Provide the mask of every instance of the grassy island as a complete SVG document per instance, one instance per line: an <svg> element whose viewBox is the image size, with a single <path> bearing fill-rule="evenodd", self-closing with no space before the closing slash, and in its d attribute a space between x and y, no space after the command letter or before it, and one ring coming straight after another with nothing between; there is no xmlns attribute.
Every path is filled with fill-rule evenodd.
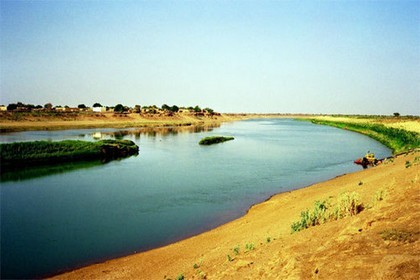
<svg viewBox="0 0 420 280"><path fill-rule="evenodd" d="M58 142L44 141L21 142L0 144L0 159L2 166L2 170L4 167L27 166L42 164L61 163L66 162L92 160L97 159L104 160L108 160L125 157L138 154L139 148L135 143L129 140L103 140L94 142L75 140L66 140Z"/></svg>
<svg viewBox="0 0 420 280"><path fill-rule="evenodd" d="M232 140L234 140L234 137L216 136L208 136L210 137L206 137L200 140L199 144L202 145L210 145L224 142Z"/></svg>

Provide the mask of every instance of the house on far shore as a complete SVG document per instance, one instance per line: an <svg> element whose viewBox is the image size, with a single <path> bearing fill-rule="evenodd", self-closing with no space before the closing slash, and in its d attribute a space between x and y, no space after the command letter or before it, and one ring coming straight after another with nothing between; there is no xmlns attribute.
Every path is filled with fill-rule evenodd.
<svg viewBox="0 0 420 280"><path fill-rule="evenodd" d="M67 109L64 108L66 107L59 106L55 107L55 111L59 111L63 112Z"/></svg>
<svg viewBox="0 0 420 280"><path fill-rule="evenodd" d="M98 113L106 112L106 107L94 107L92 108L93 112L100 112Z"/></svg>
<svg viewBox="0 0 420 280"><path fill-rule="evenodd" d="M0 111L7 111L7 106L3 105L0 105Z"/></svg>
<svg viewBox="0 0 420 280"><path fill-rule="evenodd" d="M64 108L67 109L64 111L69 112L78 112L81 110L79 108L73 107Z"/></svg>

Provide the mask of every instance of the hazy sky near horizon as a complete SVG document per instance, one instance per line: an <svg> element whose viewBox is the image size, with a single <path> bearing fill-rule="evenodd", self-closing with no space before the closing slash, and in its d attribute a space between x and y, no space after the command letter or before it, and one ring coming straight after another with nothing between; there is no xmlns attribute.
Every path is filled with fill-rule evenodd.
<svg viewBox="0 0 420 280"><path fill-rule="evenodd" d="M76 106L83 103L90 107L96 102L110 106L120 103L127 105L168 105L209 107L221 112L337 113L362 114L391 114L395 112L420 116L420 1L169 1L0 1L0 64L1 70L0 91L0 103L7 104L16 102Z"/></svg>

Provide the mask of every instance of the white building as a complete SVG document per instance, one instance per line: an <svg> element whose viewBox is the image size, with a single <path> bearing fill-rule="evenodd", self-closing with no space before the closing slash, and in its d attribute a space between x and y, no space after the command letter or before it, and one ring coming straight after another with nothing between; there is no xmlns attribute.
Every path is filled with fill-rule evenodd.
<svg viewBox="0 0 420 280"><path fill-rule="evenodd" d="M97 112L101 113L102 112L106 112L106 107L93 107L92 110L93 108L93 112Z"/></svg>

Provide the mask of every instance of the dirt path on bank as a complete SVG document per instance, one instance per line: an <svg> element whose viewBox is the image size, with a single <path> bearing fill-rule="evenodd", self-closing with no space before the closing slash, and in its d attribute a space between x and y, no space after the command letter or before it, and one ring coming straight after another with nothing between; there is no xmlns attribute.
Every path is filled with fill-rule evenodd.
<svg viewBox="0 0 420 280"><path fill-rule="evenodd" d="M54 277L58 279L175 279L182 274L187 279L382 279L420 279L420 245L419 241L420 229L420 166L419 162L420 152L397 157L393 162L351 174L346 175L302 189L277 195L263 203L253 206L245 216L208 232L164 247L86 267ZM313 208L314 201L328 199L333 201L343 192L357 192L366 209L357 215L329 222L292 234L290 224L299 219L302 210Z"/></svg>

